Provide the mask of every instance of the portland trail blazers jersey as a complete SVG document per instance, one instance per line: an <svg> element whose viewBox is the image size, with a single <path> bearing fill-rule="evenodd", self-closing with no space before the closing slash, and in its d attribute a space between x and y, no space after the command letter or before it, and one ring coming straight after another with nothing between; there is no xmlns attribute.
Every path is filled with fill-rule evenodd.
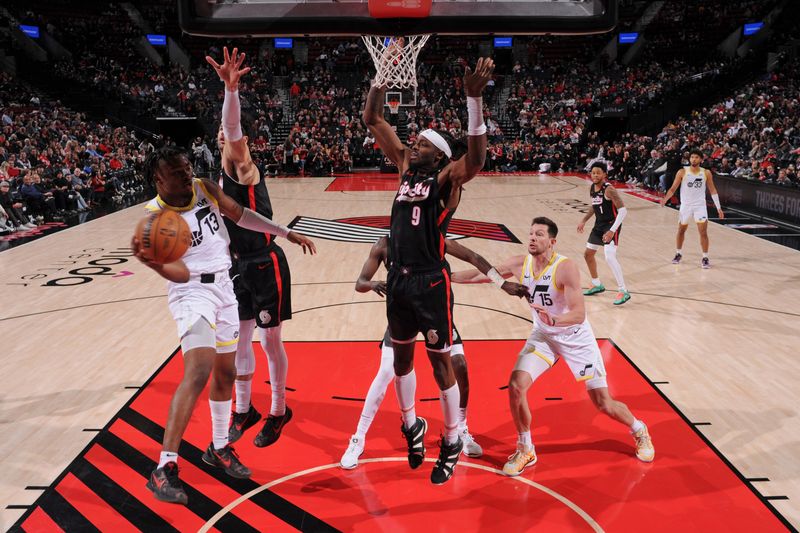
<svg viewBox="0 0 800 533"><path fill-rule="evenodd" d="M392 207L391 216L389 246L389 258L392 265L409 267L413 270L432 270L440 268L444 262L446 230L453 213L444 206L448 200L451 188L449 183L440 190L436 174L426 175L408 171L403 176Z"/></svg>
<svg viewBox="0 0 800 533"><path fill-rule="evenodd" d="M192 182L193 196L191 202L185 207L168 206L158 195L145 206L149 212L156 212L167 209L175 211L185 220L192 233L192 242L190 247L181 259L192 274L227 271L231 265L230 257L228 249L229 237L215 198L207 191L202 181L194 178Z"/></svg>
<svg viewBox="0 0 800 533"><path fill-rule="evenodd" d="M238 203L270 219L274 216L269 195L263 179L256 185L242 185L228 175L223 171L220 180L224 193L232 198ZM240 257L253 258L263 255L267 255L274 247L274 236L268 233L261 233L239 227L234 221L224 218L230 237L230 251Z"/></svg>
<svg viewBox="0 0 800 533"><path fill-rule="evenodd" d="M607 181L601 185L600 191L595 191L595 184L591 184L590 193L591 201L595 216L595 226L611 225L615 220L617 213L612 201L606 198L605 194L606 188L613 186Z"/></svg>

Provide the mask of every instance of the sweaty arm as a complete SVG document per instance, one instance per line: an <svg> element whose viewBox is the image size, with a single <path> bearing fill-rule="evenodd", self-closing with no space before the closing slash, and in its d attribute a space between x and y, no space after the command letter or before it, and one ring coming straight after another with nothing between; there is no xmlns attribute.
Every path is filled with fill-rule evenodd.
<svg viewBox="0 0 800 533"><path fill-rule="evenodd" d="M291 242L302 246L304 253L308 249L312 255L317 252L314 243L304 236L292 231L287 227L277 223L250 209L242 206L223 192L217 183L207 179L201 179L205 188L215 199L221 213L242 228L261 233L267 233L286 238Z"/></svg>
<svg viewBox="0 0 800 533"><path fill-rule="evenodd" d="M382 263L385 261L387 250L388 241L386 237L381 237L372 247L369 255L363 266L360 274L356 282L355 290L362 293L366 292L373 291L382 296L386 293L386 281L372 281L373 277Z"/></svg>
<svg viewBox="0 0 800 533"><path fill-rule="evenodd" d="M503 276L498 269L494 268L486 259L476 252L452 240L447 239L446 242L446 253L475 266L480 275L488 281L493 281L506 292L511 295L520 296L524 296L528 294L527 288L519 283L503 280L508 276ZM456 282L456 280L451 278L451 281ZM481 281L473 281L476 283Z"/></svg>
<svg viewBox="0 0 800 533"><path fill-rule="evenodd" d="M400 175L408 168L408 162L409 152L388 122L384 119L384 101L385 87L378 87L373 85L368 94L362 117L364 122L383 152L398 168Z"/></svg>

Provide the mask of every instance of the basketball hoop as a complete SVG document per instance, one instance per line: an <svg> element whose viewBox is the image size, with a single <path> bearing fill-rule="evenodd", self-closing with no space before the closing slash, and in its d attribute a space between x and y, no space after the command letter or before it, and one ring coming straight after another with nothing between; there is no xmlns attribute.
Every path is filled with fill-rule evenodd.
<svg viewBox="0 0 800 533"><path fill-rule="evenodd" d="M400 102L399 100L388 101L389 110L391 115L398 115L399 112Z"/></svg>
<svg viewBox="0 0 800 533"><path fill-rule="evenodd" d="M417 88L416 67L418 54L429 38L430 34L401 37L388 37L369 35L363 35L362 38L373 60L376 70L375 82L376 86L384 86L388 88L398 88L402 89Z"/></svg>

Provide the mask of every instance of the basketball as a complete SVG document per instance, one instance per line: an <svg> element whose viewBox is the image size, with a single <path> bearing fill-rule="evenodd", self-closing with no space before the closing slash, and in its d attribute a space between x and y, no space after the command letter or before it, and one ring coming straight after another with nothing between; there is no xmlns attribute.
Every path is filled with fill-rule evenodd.
<svg viewBox="0 0 800 533"><path fill-rule="evenodd" d="M191 244L191 232L188 225L178 213L169 209L148 215L139 221L136 229L135 236L141 244L143 252L148 259L157 264L167 264L177 260L183 256Z"/></svg>

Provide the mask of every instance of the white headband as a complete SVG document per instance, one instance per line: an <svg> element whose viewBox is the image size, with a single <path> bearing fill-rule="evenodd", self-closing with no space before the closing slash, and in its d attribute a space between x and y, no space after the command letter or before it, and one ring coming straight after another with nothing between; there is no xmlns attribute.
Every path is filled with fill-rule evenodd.
<svg viewBox="0 0 800 533"><path fill-rule="evenodd" d="M430 141L435 146L447 155L448 158L452 158L452 152L450 147L446 140L442 137L439 133L432 129L427 129L422 131L418 136L423 137Z"/></svg>

